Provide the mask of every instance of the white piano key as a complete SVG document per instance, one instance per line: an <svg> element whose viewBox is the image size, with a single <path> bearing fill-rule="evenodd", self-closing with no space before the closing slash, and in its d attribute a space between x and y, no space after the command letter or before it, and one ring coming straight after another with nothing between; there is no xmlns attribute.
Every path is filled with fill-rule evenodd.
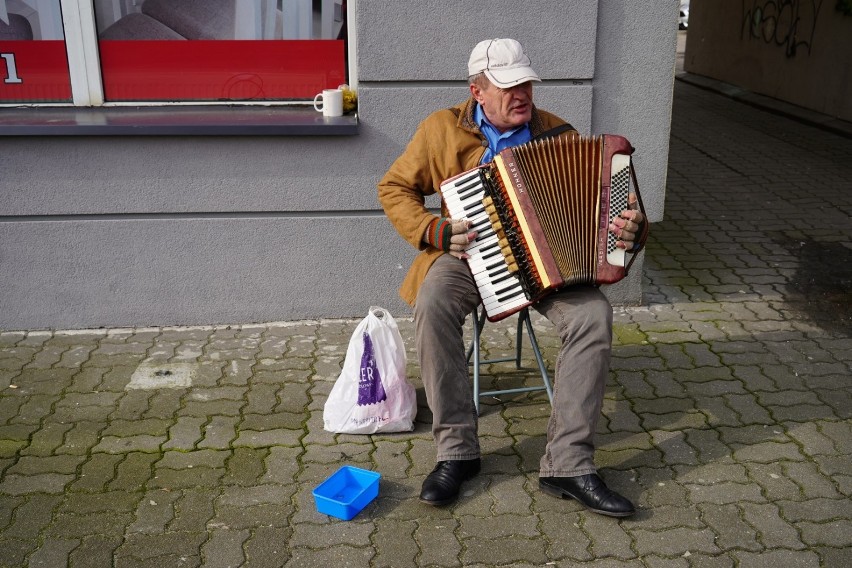
<svg viewBox="0 0 852 568"><path fill-rule="evenodd" d="M502 304L496 303L483 303L489 316L495 316L512 310L512 309L521 307L530 303L524 295L514 299L510 302Z"/></svg>
<svg viewBox="0 0 852 568"><path fill-rule="evenodd" d="M518 275L509 272L498 243L498 239L482 203L485 194L478 170L442 185L442 193L448 212L453 219L467 219L471 221L473 230L477 231L477 236L466 248L466 253L470 256L468 262L487 314L492 317L523 306L529 303L524 293Z"/></svg>

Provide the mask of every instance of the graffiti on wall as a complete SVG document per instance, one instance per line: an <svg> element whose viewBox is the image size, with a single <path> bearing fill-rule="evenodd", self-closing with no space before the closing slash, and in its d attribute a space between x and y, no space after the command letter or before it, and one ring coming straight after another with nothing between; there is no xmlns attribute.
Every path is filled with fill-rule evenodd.
<svg viewBox="0 0 852 568"><path fill-rule="evenodd" d="M809 55L815 38L817 17L824 0L743 0L742 5L741 37L762 41L769 45L773 45L784 49L785 56L792 58L804 52Z"/></svg>

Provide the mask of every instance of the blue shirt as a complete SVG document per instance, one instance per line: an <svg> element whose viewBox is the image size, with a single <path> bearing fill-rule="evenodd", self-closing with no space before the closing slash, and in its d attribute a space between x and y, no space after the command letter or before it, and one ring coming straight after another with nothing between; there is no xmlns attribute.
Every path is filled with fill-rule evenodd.
<svg viewBox="0 0 852 568"><path fill-rule="evenodd" d="M505 148L516 146L530 141L532 137L528 123L502 133L497 128L491 124L485 115L480 105L477 103L474 111L474 120L479 127L481 131L485 136L488 143L488 147L481 161L482 164L492 161L495 155Z"/></svg>

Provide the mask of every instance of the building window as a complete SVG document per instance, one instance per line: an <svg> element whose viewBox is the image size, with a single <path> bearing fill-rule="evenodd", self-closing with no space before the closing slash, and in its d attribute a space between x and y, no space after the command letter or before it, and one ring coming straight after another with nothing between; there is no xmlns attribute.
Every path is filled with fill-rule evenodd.
<svg viewBox="0 0 852 568"><path fill-rule="evenodd" d="M60 8L60 0L0 0L0 103L13 102L71 102L72 95L62 18Z"/></svg>
<svg viewBox="0 0 852 568"><path fill-rule="evenodd" d="M346 0L0 0L0 20L10 29L21 20L22 36L30 29L31 38L12 39L0 34L0 50L6 63L6 81L0 88L0 102L68 102L89 106L112 103L233 102L288 102L312 100L317 92L346 82ZM54 25L41 25L45 19ZM39 49L33 44L48 44Z"/></svg>

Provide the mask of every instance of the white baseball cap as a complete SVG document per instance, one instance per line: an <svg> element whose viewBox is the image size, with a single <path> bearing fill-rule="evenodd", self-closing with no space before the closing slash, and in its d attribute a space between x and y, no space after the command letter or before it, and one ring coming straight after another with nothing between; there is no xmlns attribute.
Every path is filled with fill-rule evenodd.
<svg viewBox="0 0 852 568"><path fill-rule="evenodd" d="M529 81L540 81L539 77L531 67L531 61L524 53L521 44L513 39L497 39L483 40L477 44L471 53L468 65L469 76L473 76L483 72L496 87L507 88Z"/></svg>

